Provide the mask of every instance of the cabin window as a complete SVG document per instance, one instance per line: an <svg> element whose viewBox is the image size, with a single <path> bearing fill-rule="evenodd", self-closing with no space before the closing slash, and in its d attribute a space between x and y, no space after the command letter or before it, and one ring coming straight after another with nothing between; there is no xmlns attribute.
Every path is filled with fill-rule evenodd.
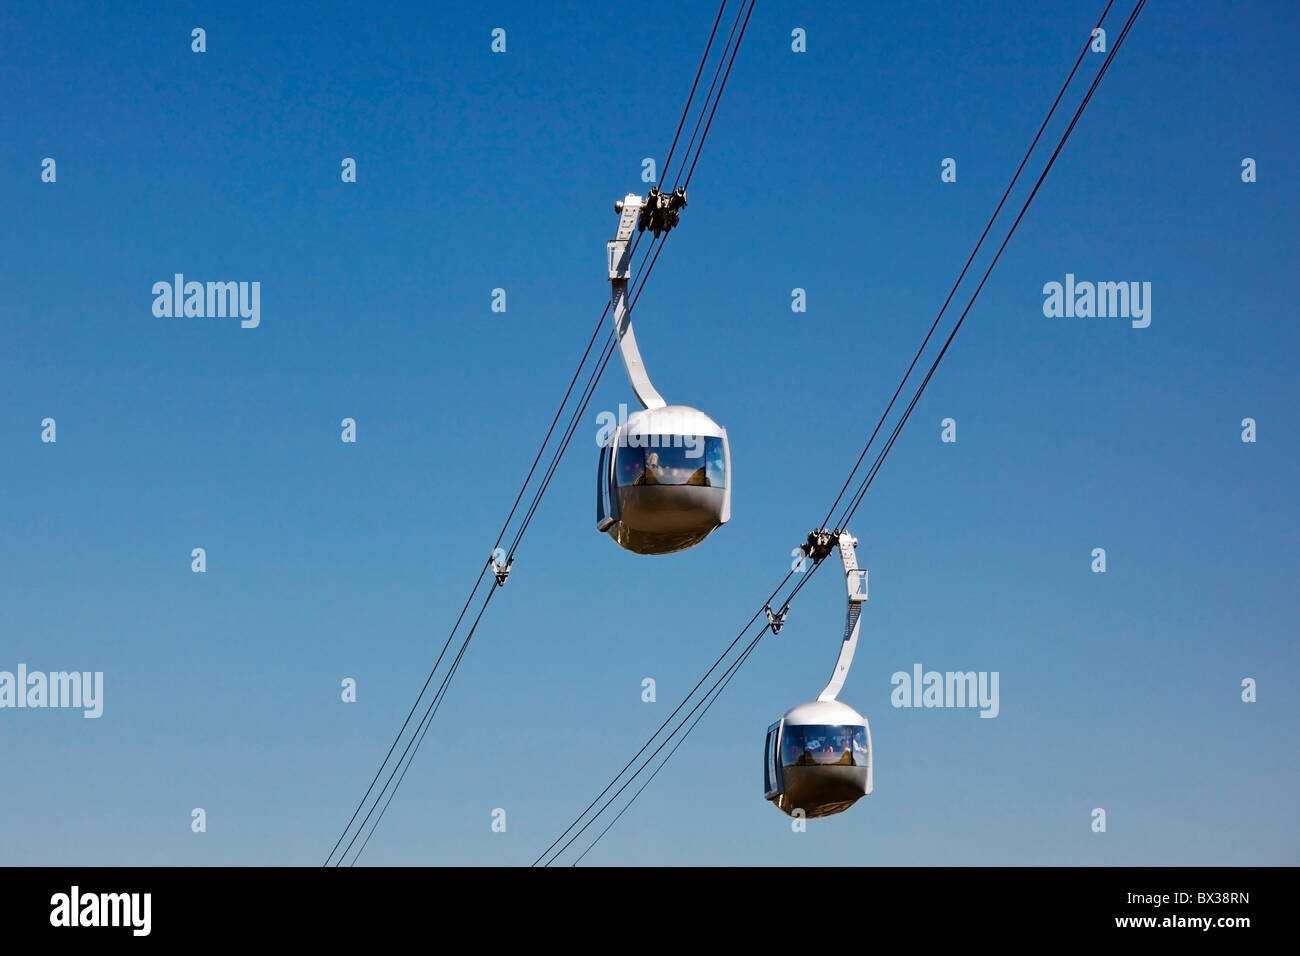
<svg viewBox="0 0 1300 956"><path fill-rule="evenodd" d="M782 737L782 765L787 766L866 766L868 759L868 747L865 727L849 725L791 725L786 723Z"/></svg>
<svg viewBox="0 0 1300 956"><path fill-rule="evenodd" d="M624 435L617 451L616 466L617 485L621 487L663 485L726 488L725 450L722 437L670 435ZM638 443L635 448L628 443Z"/></svg>

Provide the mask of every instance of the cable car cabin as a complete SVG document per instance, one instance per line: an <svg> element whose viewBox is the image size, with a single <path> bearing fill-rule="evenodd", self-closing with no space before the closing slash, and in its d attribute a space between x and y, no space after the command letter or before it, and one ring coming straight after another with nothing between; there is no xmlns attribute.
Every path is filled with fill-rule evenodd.
<svg viewBox="0 0 1300 956"><path fill-rule="evenodd" d="M845 704L832 700L818 700L795 707L769 728L765 745L764 789L766 798L788 815L800 809L806 818L825 817L845 810L873 789L871 737L867 720Z"/></svg>
<svg viewBox="0 0 1300 956"><path fill-rule="evenodd" d="M700 410L676 405L634 411L601 448L597 480L597 530L609 533L621 547L640 554L664 554L682 550L697 544L730 518L730 453L725 430Z"/></svg>

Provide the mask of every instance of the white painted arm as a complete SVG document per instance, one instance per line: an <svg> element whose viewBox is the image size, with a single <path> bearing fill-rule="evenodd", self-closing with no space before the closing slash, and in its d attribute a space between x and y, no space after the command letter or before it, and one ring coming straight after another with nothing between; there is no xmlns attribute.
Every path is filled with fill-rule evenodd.
<svg viewBox="0 0 1300 956"><path fill-rule="evenodd" d="M650 382L638 348L628 308L627 296L630 277L630 242L643 201L636 194L628 194L615 209L621 214L616 238L607 242L609 273L612 289L613 320L621 354L633 390L641 404L647 409L665 407L667 403Z"/></svg>
<svg viewBox="0 0 1300 956"><path fill-rule="evenodd" d="M835 700L843 685L853 659L859 634L861 606L867 599L867 571L857 567L855 547L857 542L848 531L840 531L838 538L838 547L844 567L848 604L845 630L836 665L829 682L818 697L819 702Z"/></svg>

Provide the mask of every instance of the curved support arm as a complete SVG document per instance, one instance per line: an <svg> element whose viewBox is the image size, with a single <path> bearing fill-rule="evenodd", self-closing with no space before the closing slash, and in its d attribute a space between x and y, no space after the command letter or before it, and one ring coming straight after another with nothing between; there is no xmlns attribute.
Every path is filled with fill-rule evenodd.
<svg viewBox="0 0 1300 956"><path fill-rule="evenodd" d="M629 243L643 204L642 197L629 193L615 208L621 215L616 238L607 242L609 273L612 289L613 320L621 355L633 390L643 407L648 409L665 407L667 403L650 382L638 348L628 309L627 292L631 273Z"/></svg>
<svg viewBox="0 0 1300 956"><path fill-rule="evenodd" d="M821 701L834 701L845 682L856 648L860 626L861 605L867 600L867 569L858 569L855 550L856 541L848 531L839 531L837 544L844 567L848 604L845 630L835 668L828 683L817 699Z"/></svg>

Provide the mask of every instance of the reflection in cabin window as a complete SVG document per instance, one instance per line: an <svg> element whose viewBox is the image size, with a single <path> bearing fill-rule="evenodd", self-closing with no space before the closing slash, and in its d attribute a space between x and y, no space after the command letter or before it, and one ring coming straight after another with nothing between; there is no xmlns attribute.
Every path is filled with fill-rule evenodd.
<svg viewBox="0 0 1300 956"><path fill-rule="evenodd" d="M868 746L865 727L848 725L788 725L784 727L782 743L782 762L784 766L834 765L839 766L867 766Z"/></svg>
<svg viewBox="0 0 1300 956"><path fill-rule="evenodd" d="M670 435L626 436L626 441L640 443L645 447L618 447L615 466L618 486L681 485L725 488L726 484L725 451L722 437Z"/></svg>

